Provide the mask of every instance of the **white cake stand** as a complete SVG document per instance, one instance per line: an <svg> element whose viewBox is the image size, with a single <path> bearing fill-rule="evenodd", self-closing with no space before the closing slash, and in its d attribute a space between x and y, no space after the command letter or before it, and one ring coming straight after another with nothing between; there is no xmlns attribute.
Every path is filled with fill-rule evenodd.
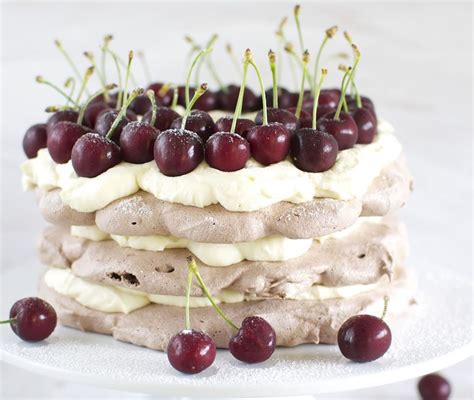
<svg viewBox="0 0 474 400"><path fill-rule="evenodd" d="M340 355L337 346L321 345L306 345L288 349L278 349L272 358L264 364L253 366L244 365L236 361L225 351L219 351L215 364L202 374L195 376L185 376L172 369L163 353L115 341L111 337L97 334L84 333L73 329L59 327L46 342L35 344L24 343L6 327L1 328L2 340L0 348L1 359L7 362L34 372L73 381L121 390L174 397L187 396L211 398L220 397L256 397L312 395L320 393L336 392L381 385L400 381L441 369L467 358L473 354L471 301L472 285L465 279L453 276L448 269L422 269L431 273L424 273L421 280L418 311L402 329L394 331L394 339L391 349L383 358L371 363L357 364L347 361ZM16 299L36 293L30 268L17 268L2 276L7 290L2 294L3 306L1 316L7 316L9 307ZM30 287L18 287L16 282L30 282Z"/></svg>

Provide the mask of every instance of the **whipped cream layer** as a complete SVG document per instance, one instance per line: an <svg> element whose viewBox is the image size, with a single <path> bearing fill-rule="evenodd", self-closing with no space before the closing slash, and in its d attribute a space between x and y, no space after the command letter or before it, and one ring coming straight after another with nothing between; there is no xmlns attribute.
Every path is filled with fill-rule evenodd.
<svg viewBox="0 0 474 400"><path fill-rule="evenodd" d="M70 269L49 268L43 277L47 286L60 294L73 299L82 305L94 310L110 313L128 313L146 306L151 303L181 307L185 307L186 296L177 296L150 294L133 290L90 282L74 275ZM355 285L340 287L327 287L320 285L315 285L307 290L286 298L296 300L323 300L339 298L349 298L374 289L379 285L377 284ZM234 303L246 301L259 300L258 298L245 296L244 294L229 290L223 290L214 296L217 303ZM191 297L190 306L194 308L210 306L208 299L204 297Z"/></svg>
<svg viewBox="0 0 474 400"><path fill-rule="evenodd" d="M271 236L249 242L243 242L231 244L203 243L170 236L131 236L109 235L95 226L71 226L71 236L79 237L94 241L100 241L112 239L122 247L127 247L139 250L156 251L163 251L167 249L185 248L189 250L206 265L214 267L225 267L245 260L254 261L284 261L302 256L309 250L313 243L313 239L290 239L282 236ZM376 223L381 221L381 217L360 217L356 223L347 229L314 239L319 242L333 238L343 237L358 229L361 224L369 221Z"/></svg>
<svg viewBox="0 0 474 400"><path fill-rule="evenodd" d="M192 206L203 207L213 204L220 204L229 211L255 211L282 201L298 204L310 201L316 197L325 197L344 200L360 197L366 192L372 180L380 174L383 168L398 158L401 152L401 145L392 133L394 128L386 121L379 121L378 133L373 143L366 145L357 145L350 149L339 152L336 163L330 170L320 173L310 173L299 170L289 159L269 166L264 166L250 158L245 168L234 172L223 172L213 168L203 161L193 172L177 177L169 177L162 174L154 161L145 164L137 165L123 162L94 178L83 178L76 175L71 162L64 164L56 164L50 157L47 149L40 150L37 157L26 161L22 164L23 184L26 189L37 187L46 190L61 188L61 198L64 203L79 212L91 212L101 209L113 201L143 190L152 194L160 200Z"/></svg>

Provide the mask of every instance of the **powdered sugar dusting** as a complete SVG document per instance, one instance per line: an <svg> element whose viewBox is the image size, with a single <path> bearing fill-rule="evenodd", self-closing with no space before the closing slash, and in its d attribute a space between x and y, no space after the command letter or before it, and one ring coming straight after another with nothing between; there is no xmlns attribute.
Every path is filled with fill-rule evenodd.
<svg viewBox="0 0 474 400"><path fill-rule="evenodd" d="M139 216L145 218L151 216L152 210L144 201L140 196L134 196L127 198L120 200L120 201L115 208L120 214L124 214L130 216Z"/></svg>

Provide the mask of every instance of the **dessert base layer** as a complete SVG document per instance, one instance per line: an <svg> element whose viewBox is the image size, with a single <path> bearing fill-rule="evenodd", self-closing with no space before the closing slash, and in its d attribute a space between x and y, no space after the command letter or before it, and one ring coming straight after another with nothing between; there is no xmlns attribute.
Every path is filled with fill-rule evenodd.
<svg viewBox="0 0 474 400"><path fill-rule="evenodd" d="M270 300L254 301L222 305L223 310L238 326L246 316L257 315L269 321L277 333L277 346L294 346L305 343L335 343L338 329L345 320L353 315L365 313L381 316L385 295L390 298L388 317L393 321L405 313L416 303L414 299L415 284L405 268L398 268L391 283L378 286L374 290L345 299L333 299L320 301L306 300ZM61 324L83 330L112 335L116 339L159 350L165 350L171 337L184 328L184 309L179 307L151 304L128 314L118 313L108 313L92 310L67 297L60 294L47 286L42 279L40 283L40 296L55 306ZM235 333L216 313L211 307L193 308L191 315L191 324L193 328L203 330L212 336L219 348L227 348L230 337Z"/></svg>

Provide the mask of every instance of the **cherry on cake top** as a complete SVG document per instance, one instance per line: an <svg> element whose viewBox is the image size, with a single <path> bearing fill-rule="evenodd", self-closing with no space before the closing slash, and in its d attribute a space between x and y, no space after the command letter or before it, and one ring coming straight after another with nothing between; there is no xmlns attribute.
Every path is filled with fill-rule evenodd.
<svg viewBox="0 0 474 400"><path fill-rule="evenodd" d="M335 36L338 28L332 27L326 30L315 60L313 76L308 69L309 54L304 47L304 40L298 18L295 12L299 41L302 54L300 59L295 48L285 37L284 42L287 57L303 72L299 93L288 90L278 82L278 67L284 54L276 55L272 50L268 54L273 86L265 90L260 72L254 60L245 61L251 51L245 51L243 67L238 64L238 73L244 78L240 85L222 83L210 56L218 36L213 34L206 45L201 47L194 42L192 55L197 53L190 64L184 85L158 81L149 83L146 96L144 91L130 99L132 92L128 88L135 79L132 72L133 51L128 52L128 62L124 61L111 47L111 36L105 36L101 49L102 68L92 52L84 53L91 65L82 76L77 74L78 91L64 89L39 76L37 81L56 90L66 100L62 106L49 106L46 110L53 113L46 124L35 124L26 131L23 141L23 148L28 158L35 158L39 150L47 147L52 159L59 164L71 161L76 174L81 177L95 177L121 162L146 163L155 160L159 170L167 176L177 176L191 172L202 162L222 171L231 172L244 168L251 157L264 166L288 160L305 172L323 172L333 167L339 152L359 144L370 144L378 131L374 103L367 97L360 95L356 84L355 73L361 54L346 32L344 36L354 50L354 64L345 69L340 89L325 89L320 87L316 95L318 67L321 62L321 53L327 42ZM214 91L207 89L196 98L185 119L177 109L178 104L188 107L191 99L200 89L190 84L206 66L220 88ZM259 79L260 97L245 85L246 64L255 70ZM117 73L118 87L112 87L103 67L105 61L113 61ZM92 75L96 75L102 89L90 97L89 81ZM214 110L233 111L233 117L227 116L214 121L209 112ZM257 111L254 121L243 117L242 113ZM56 46L66 55L63 45L56 41ZM281 41L284 35L279 31L276 35ZM73 65L75 73L79 69Z"/></svg>

